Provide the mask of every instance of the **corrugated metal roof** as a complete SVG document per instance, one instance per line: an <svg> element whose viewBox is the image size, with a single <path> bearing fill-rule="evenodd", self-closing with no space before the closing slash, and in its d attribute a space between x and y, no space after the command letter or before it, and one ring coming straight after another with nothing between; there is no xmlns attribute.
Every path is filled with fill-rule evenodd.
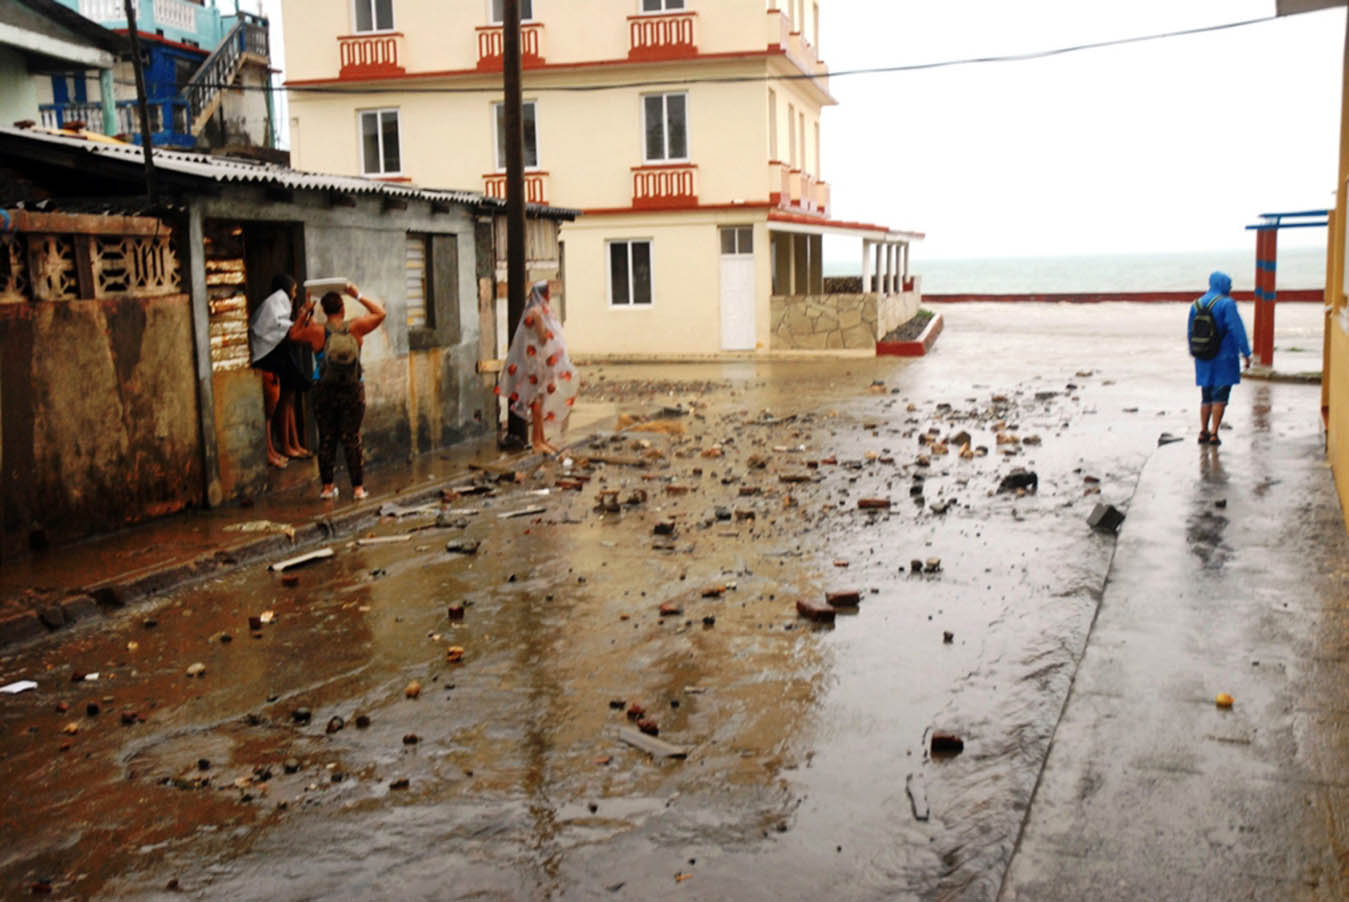
<svg viewBox="0 0 1349 902"><path fill-rule="evenodd" d="M218 183L250 183L299 190L329 191L350 194L377 194L391 197L456 203L497 212L505 210L505 202L478 192L448 189L434 189L364 177L302 171L274 164L241 158L157 149L152 156L156 168ZM140 146L127 143L105 143L42 131L0 126L0 135L33 142L53 144L87 152L95 156L117 160L140 167L145 163ZM574 219L580 212L564 208L530 204L530 214L546 218Z"/></svg>

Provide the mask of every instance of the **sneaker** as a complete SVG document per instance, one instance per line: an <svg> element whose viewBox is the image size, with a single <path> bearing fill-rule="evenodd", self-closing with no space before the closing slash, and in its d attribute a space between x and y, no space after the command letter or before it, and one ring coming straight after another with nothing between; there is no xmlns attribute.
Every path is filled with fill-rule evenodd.
<svg viewBox="0 0 1349 902"><path fill-rule="evenodd" d="M335 486L322 489L319 497L324 500L332 500L338 498L339 494L339 489Z"/></svg>
<svg viewBox="0 0 1349 902"><path fill-rule="evenodd" d="M358 501L366 499L368 497L368 493L362 486L358 486L353 489L353 499Z"/></svg>

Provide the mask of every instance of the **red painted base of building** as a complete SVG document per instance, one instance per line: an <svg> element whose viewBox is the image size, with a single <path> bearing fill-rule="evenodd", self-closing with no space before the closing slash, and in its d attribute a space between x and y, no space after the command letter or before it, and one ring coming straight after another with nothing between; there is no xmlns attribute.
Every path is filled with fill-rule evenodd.
<svg viewBox="0 0 1349 902"><path fill-rule="evenodd" d="M939 303L989 302L1089 303L1112 302L1192 302L1204 292L1196 290L1174 290L1170 291L1136 292L1098 292L987 294L966 293L936 294L924 292L923 301ZM1277 302L1324 302L1324 291L1320 289L1291 289L1277 291ZM1231 296L1238 301L1252 301L1255 297L1253 291L1234 291Z"/></svg>
<svg viewBox="0 0 1349 902"><path fill-rule="evenodd" d="M941 314L935 314L917 340L909 341L877 341L876 346L876 356L891 356L918 357L926 355L933 345L943 328L943 319Z"/></svg>

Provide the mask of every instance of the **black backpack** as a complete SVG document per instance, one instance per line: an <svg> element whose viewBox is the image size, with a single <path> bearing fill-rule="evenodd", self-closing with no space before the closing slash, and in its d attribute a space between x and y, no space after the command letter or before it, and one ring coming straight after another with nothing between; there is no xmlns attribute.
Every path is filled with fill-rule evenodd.
<svg viewBox="0 0 1349 902"><path fill-rule="evenodd" d="M1191 322L1189 336L1189 349L1192 356L1201 360L1212 360L1218 355L1222 341L1222 334L1213 310L1218 298L1214 297L1209 300L1207 304L1202 303L1202 298L1194 302L1194 314Z"/></svg>

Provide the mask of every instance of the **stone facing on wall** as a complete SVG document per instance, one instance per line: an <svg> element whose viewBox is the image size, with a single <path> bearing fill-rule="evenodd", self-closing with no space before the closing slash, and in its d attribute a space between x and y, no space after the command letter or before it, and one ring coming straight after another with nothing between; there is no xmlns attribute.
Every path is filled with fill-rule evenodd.
<svg viewBox="0 0 1349 902"><path fill-rule="evenodd" d="M777 296L771 297L771 347L775 350L829 350L873 348L877 337L877 296L860 294L833 294L829 295Z"/></svg>

